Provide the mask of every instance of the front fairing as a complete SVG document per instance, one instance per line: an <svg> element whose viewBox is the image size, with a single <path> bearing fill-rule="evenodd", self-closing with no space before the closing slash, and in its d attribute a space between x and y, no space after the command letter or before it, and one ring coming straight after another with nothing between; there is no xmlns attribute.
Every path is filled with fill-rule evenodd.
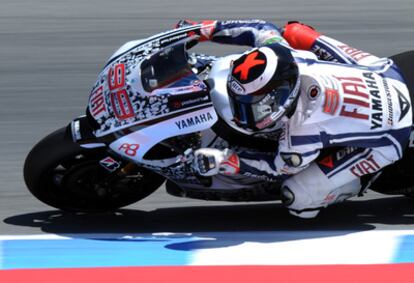
<svg viewBox="0 0 414 283"><path fill-rule="evenodd" d="M188 38L189 29L171 31L169 34L162 34L149 40L138 41L137 46L118 51L110 60L99 76L91 94L88 107L89 116L95 124L94 135L103 139L110 137L110 148L125 158L131 159L135 162L144 162L144 156L152 147L166 139L209 129L218 119L212 104L207 85L194 74L187 62L186 51L186 44L193 39ZM130 145L140 150L132 150Z"/></svg>

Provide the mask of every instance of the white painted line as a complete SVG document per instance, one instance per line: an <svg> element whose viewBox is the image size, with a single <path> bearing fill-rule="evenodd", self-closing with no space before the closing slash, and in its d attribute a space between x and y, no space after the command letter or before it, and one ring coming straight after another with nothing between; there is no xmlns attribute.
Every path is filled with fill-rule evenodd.
<svg viewBox="0 0 414 283"><path fill-rule="evenodd" d="M196 251L192 260L192 265L308 265L321 264L325 265L334 264L383 264L391 262L398 246L399 242L401 236L414 234L414 231L370 231L353 233L340 236L322 236L315 233L315 238L309 238L313 233L304 233L302 240L300 236L293 231L291 236L299 236L297 240L289 240L289 236L283 233L277 233L268 232L270 237L274 236L274 241L262 242L244 242L239 245L220 248L202 249ZM233 237L237 238L236 234Z"/></svg>
<svg viewBox="0 0 414 283"><path fill-rule="evenodd" d="M162 237L169 238L190 237L194 235L191 233L186 233L159 232L155 233L146 233L116 234L98 233L94 234L88 233L66 234L59 235L55 234L49 234L27 235L0 235L0 241L9 240L69 240L74 238L77 239L92 239L96 238L103 239L140 239L150 237Z"/></svg>
<svg viewBox="0 0 414 283"><path fill-rule="evenodd" d="M70 239L69 237L65 237L53 234L42 234L38 235L0 235L0 241L11 240L53 240L66 239Z"/></svg>

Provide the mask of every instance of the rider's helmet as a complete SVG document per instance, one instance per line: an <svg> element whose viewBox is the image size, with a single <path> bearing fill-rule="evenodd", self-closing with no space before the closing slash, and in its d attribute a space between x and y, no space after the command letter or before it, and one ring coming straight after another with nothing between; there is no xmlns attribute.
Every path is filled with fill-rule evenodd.
<svg viewBox="0 0 414 283"><path fill-rule="evenodd" d="M227 88L229 95L230 103L236 125L246 130L254 132L258 131L265 132L275 131L279 129L283 126L283 117L289 118L294 112L299 92L299 76L298 67L289 49L279 44L272 44L264 47L252 49L233 61L227 83Z"/></svg>

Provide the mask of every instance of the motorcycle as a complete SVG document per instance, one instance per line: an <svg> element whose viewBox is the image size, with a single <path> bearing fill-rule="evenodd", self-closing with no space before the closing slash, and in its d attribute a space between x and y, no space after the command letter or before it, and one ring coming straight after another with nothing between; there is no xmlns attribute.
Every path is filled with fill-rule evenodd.
<svg viewBox="0 0 414 283"><path fill-rule="evenodd" d="M150 195L165 182L166 191L171 195L205 200L237 201L267 201L280 200L280 180L251 175L218 175L207 178L197 175L191 165L189 150L204 147L266 153L273 155L277 148L275 137L256 135L238 128L234 124L226 89L227 74L230 63L238 55L232 55L221 58L188 52L197 40L198 27L189 26L158 34L146 39L128 42L112 55L98 77L89 98L86 115L76 118L67 126L55 131L36 144L27 156L24 166L24 180L30 192L41 201L53 207L63 210L89 212L108 211L132 204ZM395 180L394 172L387 167L383 174L371 180L371 189L384 193L414 195L408 184L401 188L374 184L385 184L381 179L385 175L386 181ZM404 69L411 72L407 57L414 63L414 52L393 56L406 65ZM320 160L333 152L321 153ZM406 166L405 161L396 163Z"/></svg>

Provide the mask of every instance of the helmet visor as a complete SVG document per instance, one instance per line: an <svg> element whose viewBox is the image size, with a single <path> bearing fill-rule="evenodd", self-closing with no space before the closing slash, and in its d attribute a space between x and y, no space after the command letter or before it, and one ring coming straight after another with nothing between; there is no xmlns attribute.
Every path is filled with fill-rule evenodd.
<svg viewBox="0 0 414 283"><path fill-rule="evenodd" d="M289 83L285 82L277 88L277 89L263 95L257 96L253 96L238 97L238 99L230 99L234 117L237 124L243 128L253 130L259 130L269 126L278 120L282 116L285 111L284 105L287 101L290 95L291 87Z"/></svg>

